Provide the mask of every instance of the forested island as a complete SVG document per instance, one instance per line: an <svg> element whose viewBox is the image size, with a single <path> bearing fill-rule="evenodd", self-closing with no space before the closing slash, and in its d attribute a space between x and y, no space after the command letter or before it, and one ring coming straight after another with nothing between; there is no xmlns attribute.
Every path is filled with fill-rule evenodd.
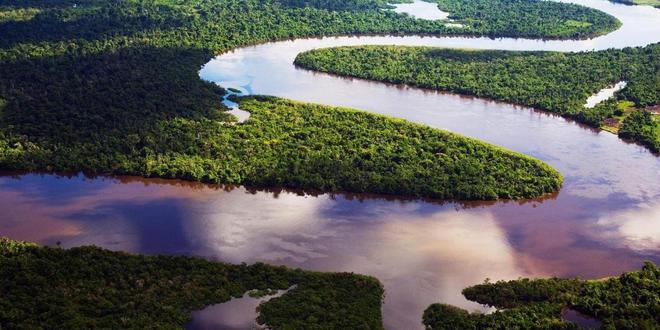
<svg viewBox="0 0 660 330"><path fill-rule="evenodd" d="M592 317L600 323L601 329L657 329L660 324L660 268L647 261L641 270L622 274L621 276L598 280L564 279L557 278L545 279L522 279L511 281L488 282L463 289L463 295L468 299L485 305L497 307L498 311L487 315L474 313L446 304L432 304L424 313L423 322L428 329L581 329L580 325L562 320L562 314L567 308L578 312L587 317Z"/></svg>
<svg viewBox="0 0 660 330"><path fill-rule="evenodd" d="M660 152L660 118L645 109L660 104L660 43L643 47L572 53L442 49L430 47L376 46L341 47L308 51L299 55L295 62L298 66L323 72L432 89L449 91L520 104L559 114L594 127L603 127L642 144L656 152ZM604 88L619 81L627 82L626 87L616 94L615 98L602 102L591 108L585 107L586 98Z"/></svg>
<svg viewBox="0 0 660 330"><path fill-rule="evenodd" d="M260 187L280 186L330 191L370 192L447 199L484 199L533 197L556 191L562 184L562 175L540 161L491 145L436 129L374 114L347 109L301 103L268 97L246 97L238 100L242 109L251 112L250 120L238 126L231 118L218 119L201 117L196 119L179 118L154 122L154 126L141 128L140 135L130 135L120 140L91 139L79 142L57 154L34 145L23 147L19 139L5 155L4 167L39 169L54 163L57 170L85 169L91 171L102 169L116 173L241 184ZM114 149L124 152L115 158L103 157Z"/></svg>

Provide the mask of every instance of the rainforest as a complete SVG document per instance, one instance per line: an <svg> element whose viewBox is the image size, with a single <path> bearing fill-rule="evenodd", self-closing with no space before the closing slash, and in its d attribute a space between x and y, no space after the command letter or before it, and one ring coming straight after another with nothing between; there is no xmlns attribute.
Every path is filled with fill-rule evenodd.
<svg viewBox="0 0 660 330"><path fill-rule="evenodd" d="M658 327L660 186L660 123L658 116L660 89L660 12L650 0L627 5L601 0L185 0L0 0L0 329L68 328L279 329L575 329L593 324L605 329L654 329ZM401 5L432 4L444 19L422 19L412 12L397 13ZM591 107L588 98L616 85L624 87Z"/></svg>

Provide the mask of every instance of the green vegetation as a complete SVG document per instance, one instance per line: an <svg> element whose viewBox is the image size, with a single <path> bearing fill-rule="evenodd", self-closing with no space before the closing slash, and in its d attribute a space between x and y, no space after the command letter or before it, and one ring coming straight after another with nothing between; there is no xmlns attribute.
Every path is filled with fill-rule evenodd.
<svg viewBox="0 0 660 330"><path fill-rule="evenodd" d="M601 127L610 119L621 115L616 100L601 103L592 109L584 107L586 99L603 88L624 79L629 84L616 96L621 100L627 100L642 108L660 103L660 44L654 44L646 47L575 53L459 50L424 47L377 46L342 47L314 50L299 54L295 62L299 66L318 71L401 84L407 84L425 88L443 90L516 103L560 114L595 127ZM658 152L656 141L660 140L652 120L640 123L637 115L630 120L637 120L621 132L622 136L632 138Z"/></svg>
<svg viewBox="0 0 660 330"><path fill-rule="evenodd" d="M512 281L500 281L496 283L486 283L467 288L462 292L467 299L501 309L489 315L473 314L453 306L441 304L432 304L424 313L423 322L428 329L579 329L578 325L570 322L563 321L561 317L562 310L567 307L601 321L603 329L657 329L660 324L660 269L648 261L640 271L625 273L620 276L596 281L585 281L577 279L539 279L535 280L523 279Z"/></svg>
<svg viewBox="0 0 660 330"><path fill-rule="evenodd" d="M222 51L247 44L297 36L314 36L334 34L371 33L455 33L475 35L551 38L585 38L608 33L621 25L614 17L597 10L581 6L536 0L526 1L496 0L443 0L439 6L450 11L455 19L470 28L459 31L446 27L444 22L418 20L383 9L390 7L384 0L236 0L220 1L198 0L137 0L115 1L85 0L55 0L51 1L33 0L0 0L0 11L9 18L0 23L0 47L6 48L30 43L29 47L19 47L18 51L23 55L30 47L54 47L59 43L82 46L81 41L95 41L105 47L114 47L106 39L121 39L125 41L145 43L154 46L193 47ZM576 25L570 22L582 22L589 23Z"/></svg>
<svg viewBox="0 0 660 330"><path fill-rule="evenodd" d="M622 123L629 115L637 110L635 107L635 103L630 101L625 100L621 101L612 98L604 101L597 106L610 107L613 109L613 116L605 119L601 127L602 129L614 134L619 134L620 127Z"/></svg>
<svg viewBox="0 0 660 330"><path fill-rule="evenodd" d="M53 248L1 238L0 246L0 327L12 329L49 328L83 329L94 328L179 328L190 319L190 312L208 305L227 301L252 290L263 293L295 287L280 297L272 299L258 307L258 322L275 329L382 329L381 305L384 288L372 277L346 273L321 273L261 264L235 265L208 261L193 257L135 255L92 247L82 247L69 249ZM470 300L496 307L501 310L489 315L473 314L453 306L434 304L425 311L423 319L427 329L577 329L576 325L562 320L561 311L567 307L601 320L604 329L656 329L660 321L660 268L647 262L641 270L602 280L550 279L503 281L478 285L464 289L463 294Z"/></svg>
<svg viewBox="0 0 660 330"><path fill-rule="evenodd" d="M626 117L619 131L619 135L624 138L627 138L641 143L648 147L655 152L660 152L660 120L649 112L647 111L635 111Z"/></svg>
<svg viewBox="0 0 660 330"><path fill-rule="evenodd" d="M495 37L502 30L522 37L535 38L581 38L589 34L602 34L605 29L615 29L620 26L620 22L613 18L606 15L596 15L590 10L582 6L572 4L561 7L556 6L554 2L546 1L511 0L437 0L440 9L450 13L449 18L468 27L472 31L478 31L483 34ZM538 30L542 30L544 35L539 35ZM529 13L544 13L531 15Z"/></svg>
<svg viewBox="0 0 660 330"><path fill-rule="evenodd" d="M15 8L17 9L10 8L6 8L0 7L0 24L11 21L26 21L31 19L38 14L40 10L36 8Z"/></svg>
<svg viewBox="0 0 660 330"><path fill-rule="evenodd" d="M381 303L384 290L376 278L347 273L319 273L260 264L248 265L234 265L207 261L199 258L187 257L133 255L120 252L113 252L95 247L80 247L67 250L47 247L0 238L0 329L24 329L47 328L76 329L104 328L108 329L149 328L167 329L180 328L190 319L190 312L208 305L227 301L252 289L286 289L296 285L292 290L259 306L259 322L275 329L382 329Z"/></svg>

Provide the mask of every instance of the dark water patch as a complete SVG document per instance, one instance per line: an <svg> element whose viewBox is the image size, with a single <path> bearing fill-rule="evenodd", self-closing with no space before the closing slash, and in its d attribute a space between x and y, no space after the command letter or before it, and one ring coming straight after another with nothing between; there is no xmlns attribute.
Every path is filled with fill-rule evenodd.
<svg viewBox="0 0 660 330"><path fill-rule="evenodd" d="M274 298L279 297L296 287L293 287L286 290L278 290L275 294L263 297L252 297L251 292L245 293L243 297L233 299L224 303L209 306L201 310L192 312L192 321L188 323L183 327L187 330L230 330L265 329L265 327L258 325L256 321L257 314L256 308L262 303Z"/></svg>
<svg viewBox="0 0 660 330"><path fill-rule="evenodd" d="M562 311L562 319L571 322L578 324L581 327L585 329L598 329L602 326L602 322L596 319L569 308L567 308Z"/></svg>

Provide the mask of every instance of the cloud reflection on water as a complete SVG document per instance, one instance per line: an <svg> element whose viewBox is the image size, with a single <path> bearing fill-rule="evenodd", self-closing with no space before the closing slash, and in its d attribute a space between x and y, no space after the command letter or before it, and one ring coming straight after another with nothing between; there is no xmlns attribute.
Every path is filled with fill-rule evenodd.
<svg viewBox="0 0 660 330"><path fill-rule="evenodd" d="M641 261L658 255L658 204L651 203L634 211L620 211L621 206L636 202L623 195L605 208L601 199L581 199L565 192L544 201L453 204L371 198L367 195L305 195L284 191L271 192L160 180L147 180L132 178L89 180L79 177L67 178L27 175L23 181L0 177L0 209L7 210L0 219L0 235L48 244L60 241L64 247L94 244L112 249L132 252L199 255L230 262L267 262L324 271L348 271L373 275L382 281L386 290L386 300L383 308L386 325L391 328L413 328L418 326L422 311L428 304L439 301L458 305L471 310L483 308L467 301L459 293L464 287L482 282L487 277L496 280L526 276L537 277L550 275L596 277L611 275L638 267ZM54 189L52 185L73 188L68 190ZM58 196L51 200L47 196L54 193Z"/></svg>
<svg viewBox="0 0 660 330"><path fill-rule="evenodd" d="M610 241L640 252L657 253L660 249L660 202L654 204L642 206L638 209L612 213L600 218L596 223L598 227L599 237L608 239Z"/></svg>

